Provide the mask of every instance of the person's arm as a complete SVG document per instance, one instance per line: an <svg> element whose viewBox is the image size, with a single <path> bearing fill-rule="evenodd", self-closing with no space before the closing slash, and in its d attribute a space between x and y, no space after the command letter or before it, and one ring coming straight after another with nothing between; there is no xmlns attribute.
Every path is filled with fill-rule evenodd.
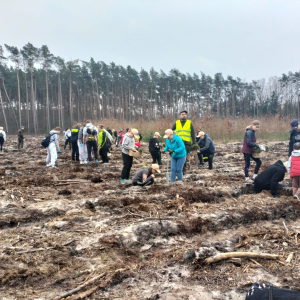
<svg viewBox="0 0 300 300"><path fill-rule="evenodd" d="M195 132L192 122L191 124L191 131L192 143L195 144L196 143L195 138Z"/></svg>
<svg viewBox="0 0 300 300"><path fill-rule="evenodd" d="M202 153L207 151L209 148L210 144L210 140L207 138L206 138L204 147L203 147L199 149L200 153L202 152Z"/></svg>
<svg viewBox="0 0 300 300"><path fill-rule="evenodd" d="M180 152L184 150L185 150L185 146L182 139L180 138L176 141L178 141L177 145L178 145L177 149L174 150L175 153Z"/></svg>
<svg viewBox="0 0 300 300"><path fill-rule="evenodd" d="M124 136L122 144L122 147L127 150L137 151L136 150L134 146L133 149L130 145L130 141L131 142L129 137L127 135L125 136Z"/></svg>
<svg viewBox="0 0 300 300"><path fill-rule="evenodd" d="M3 133L4 140L6 143L6 134L4 130Z"/></svg>
<svg viewBox="0 0 300 300"><path fill-rule="evenodd" d="M293 136L293 132L292 131L290 135L289 150L289 154L288 154L290 157L293 150L293 138L294 140Z"/></svg>
<svg viewBox="0 0 300 300"><path fill-rule="evenodd" d="M292 161L291 156L290 155L288 162L288 170L287 171L289 175L291 171Z"/></svg>
<svg viewBox="0 0 300 300"><path fill-rule="evenodd" d="M166 140L166 146L164 150L162 151L167 152L169 149L168 144Z"/></svg>
<svg viewBox="0 0 300 300"><path fill-rule="evenodd" d="M284 174L286 173L282 170L278 170L272 177L271 179L270 186L271 194L274 195L272 196L277 195L277 189L278 183L284 179Z"/></svg>
<svg viewBox="0 0 300 300"><path fill-rule="evenodd" d="M59 141L58 134L56 133L55 132L54 137L55 147L56 145L59 149Z"/></svg>
<svg viewBox="0 0 300 300"><path fill-rule="evenodd" d="M249 147L259 147L259 145L255 143L252 142L253 136L252 136L253 134L249 129L246 134L246 141Z"/></svg>
<svg viewBox="0 0 300 300"><path fill-rule="evenodd" d="M174 131L175 131L176 127L176 122L175 122L171 129Z"/></svg>

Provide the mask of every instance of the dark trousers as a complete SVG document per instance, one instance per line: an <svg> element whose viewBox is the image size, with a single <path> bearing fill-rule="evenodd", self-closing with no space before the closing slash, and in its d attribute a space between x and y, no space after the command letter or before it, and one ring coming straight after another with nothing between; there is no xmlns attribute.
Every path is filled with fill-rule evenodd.
<svg viewBox="0 0 300 300"><path fill-rule="evenodd" d="M4 138L2 137L0 137L0 151L2 151L2 149L4 142Z"/></svg>
<svg viewBox="0 0 300 300"><path fill-rule="evenodd" d="M126 154L122 152L123 163L123 167L121 175L121 179L130 179L130 172L132 165L133 161L133 157Z"/></svg>
<svg viewBox="0 0 300 300"><path fill-rule="evenodd" d="M132 182L133 186L145 186L152 185L154 182L154 178L151 176L152 177L145 182Z"/></svg>
<svg viewBox="0 0 300 300"><path fill-rule="evenodd" d="M101 148L99 151L99 153L102 159L103 163L108 163L109 161L107 154L109 151L109 149L107 148Z"/></svg>
<svg viewBox="0 0 300 300"><path fill-rule="evenodd" d="M69 148L71 151L71 138L69 138L65 140L64 151L66 148L67 144L69 144Z"/></svg>
<svg viewBox="0 0 300 300"><path fill-rule="evenodd" d="M250 158L256 162L255 171L254 169L254 174L258 174L259 170L260 167L262 162L261 161L259 158L255 158L251 155L253 154L248 154L244 153L245 166L244 170L245 174L245 177L249 177Z"/></svg>
<svg viewBox="0 0 300 300"><path fill-rule="evenodd" d="M79 151L77 141L76 142L72 142L72 160L75 161L75 155L76 157L76 161L79 161Z"/></svg>
<svg viewBox="0 0 300 300"><path fill-rule="evenodd" d="M156 162L160 165L162 165L161 160L161 155L160 151L156 151L158 152L150 152L152 157L152 161L153 159L152 163L155 164Z"/></svg>
<svg viewBox="0 0 300 300"><path fill-rule="evenodd" d="M18 139L18 147L17 145L18 149L23 148L23 139Z"/></svg>
<svg viewBox="0 0 300 300"><path fill-rule="evenodd" d="M209 169L213 169L213 164L212 166L213 160L214 154L213 154L209 152L210 153L199 153L197 154L199 159L200 164L203 164L203 157L207 157L209 166Z"/></svg>
<svg viewBox="0 0 300 300"><path fill-rule="evenodd" d="M95 156L95 160L99 159L98 158L97 149L97 145L96 141L88 141L87 143L86 141L88 156L89 163L90 162L92 161L91 155L92 149L93 151Z"/></svg>
<svg viewBox="0 0 300 300"><path fill-rule="evenodd" d="M187 155L188 155L190 146L191 146L191 142L182 141L184 142L184 143ZM184 171L186 168L187 160L187 158L184 164L183 169Z"/></svg>

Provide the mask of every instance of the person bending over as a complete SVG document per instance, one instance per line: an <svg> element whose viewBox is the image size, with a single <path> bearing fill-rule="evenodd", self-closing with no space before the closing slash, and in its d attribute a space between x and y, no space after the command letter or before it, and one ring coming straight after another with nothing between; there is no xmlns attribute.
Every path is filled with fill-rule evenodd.
<svg viewBox="0 0 300 300"><path fill-rule="evenodd" d="M198 151L198 159L199 157L200 164L203 164L203 157L207 157L208 159L209 167L210 171L213 167L212 164L215 151L215 148L213 143L210 137L202 131L201 133L200 131L197 137L201 139L198 142L198 144L200 148Z"/></svg>
<svg viewBox="0 0 300 300"><path fill-rule="evenodd" d="M150 168L147 168L143 167L139 170L137 172L134 176L132 182L133 186L144 186L151 185L154 183L155 173L161 173L161 171L159 169L159 165L157 164L152 164Z"/></svg>

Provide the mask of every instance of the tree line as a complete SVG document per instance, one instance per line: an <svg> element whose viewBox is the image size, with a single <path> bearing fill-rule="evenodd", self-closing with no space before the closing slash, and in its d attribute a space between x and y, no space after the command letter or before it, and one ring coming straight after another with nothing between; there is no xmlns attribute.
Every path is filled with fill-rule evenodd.
<svg viewBox="0 0 300 300"><path fill-rule="evenodd" d="M162 118L175 118L181 109L188 109L192 118L201 118L207 114L220 118L230 118L234 119L246 116L257 118L267 115L277 115L289 117L299 117L300 89L300 72L290 72L279 77L274 76L267 79L254 80L247 82L238 77L229 76L225 78L221 73L217 73L212 77L203 73L184 74L175 68L170 70L168 74L161 70L159 72L151 68L149 72L143 69L138 71L130 66L125 67L112 63L108 64L102 61L95 61L92 57L90 61L76 60L66 61L61 57L53 55L45 44L40 48L28 43L21 48L5 44L0 47L0 90L1 120L5 128L11 131L16 131L21 125L25 126L28 133L39 133L48 131L53 127L58 125L63 128L71 126L74 121L81 121L88 118L97 121L105 119L125 120L131 122L142 119L146 121Z"/></svg>

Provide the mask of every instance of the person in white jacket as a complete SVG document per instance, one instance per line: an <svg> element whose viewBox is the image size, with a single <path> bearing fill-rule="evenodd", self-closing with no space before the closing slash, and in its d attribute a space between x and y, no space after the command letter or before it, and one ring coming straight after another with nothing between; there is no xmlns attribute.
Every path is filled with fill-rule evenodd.
<svg viewBox="0 0 300 300"><path fill-rule="evenodd" d="M80 125L80 128L78 136L78 142L77 140L79 151L79 156L80 164L87 164L87 160L88 156L87 152L87 148L86 144L83 144L83 134L84 126Z"/></svg>
<svg viewBox="0 0 300 300"><path fill-rule="evenodd" d="M57 151L60 152L59 143L59 135L61 131L60 127L56 127L56 128L51 130L50 133L51 137L50 138L50 142L48 147L47 148L47 153L46 166L55 168L55 164L57 159Z"/></svg>
<svg viewBox="0 0 300 300"><path fill-rule="evenodd" d="M0 151L2 151L3 145L5 141L6 143L6 134L4 130L3 131L3 127L0 127Z"/></svg>

